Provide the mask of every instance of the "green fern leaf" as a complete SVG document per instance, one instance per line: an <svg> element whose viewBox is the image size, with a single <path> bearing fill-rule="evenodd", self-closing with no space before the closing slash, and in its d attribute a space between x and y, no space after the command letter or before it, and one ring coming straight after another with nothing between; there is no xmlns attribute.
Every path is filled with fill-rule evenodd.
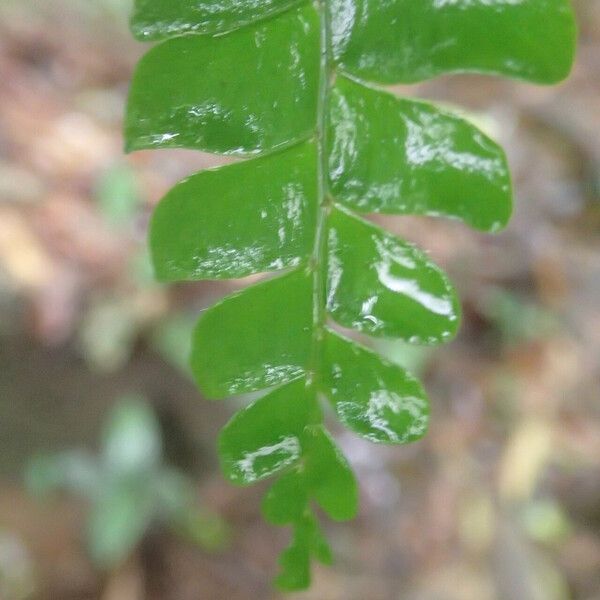
<svg viewBox="0 0 600 600"><path fill-rule="evenodd" d="M427 430L430 404L420 383L410 374L336 331L334 324L372 336L402 339L414 344L437 344L451 339L459 326L460 308L454 289L442 271L419 249L359 217L357 213L413 214L453 218L484 231L497 231L507 224L512 208L510 176L503 150L473 125L429 103L399 98L365 83L417 82L444 73L466 71L499 74L541 83L552 83L567 76L574 54L575 24L568 0L527 0L490 2L479 0L320 0L318 5L292 0L137 0L131 29L140 40L163 40L142 59L133 78L125 124L127 149L182 147L256 158L194 175L176 185L160 203L151 224L150 243L156 276L163 281L240 278L257 272L277 274L221 301L202 315L194 332L191 366L201 392L213 399L263 390L267 393L237 413L219 435L219 452L223 474L235 484L246 485L278 474L264 501L263 514L271 524L292 526L292 542L282 555L277 586L289 590L309 586L311 558L330 564L332 556L315 516L313 502L335 521L353 518L358 508L357 485L349 465L325 428L322 400L327 401L343 425L375 443L404 444L421 438Z"/></svg>

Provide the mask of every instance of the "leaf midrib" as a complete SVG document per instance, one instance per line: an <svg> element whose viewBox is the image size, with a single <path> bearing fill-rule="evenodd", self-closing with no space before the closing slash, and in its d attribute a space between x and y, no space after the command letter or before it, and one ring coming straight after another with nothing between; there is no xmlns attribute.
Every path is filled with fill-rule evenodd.
<svg viewBox="0 0 600 600"><path fill-rule="evenodd" d="M311 354L307 372L307 385L313 389L315 400L315 413L319 412L317 394L320 385L319 378L322 360L322 349L327 318L325 294L327 275L327 267L324 263L327 251L327 218L332 206L332 201L329 195L328 182L329 159L328 152L328 131L329 99L333 85L334 74L334 65L331 54L331 23L326 0L319 0L317 7L319 15L320 29L320 63L316 134L318 164L317 168L318 196L314 246L309 265L312 272L313 287L312 292L312 341Z"/></svg>

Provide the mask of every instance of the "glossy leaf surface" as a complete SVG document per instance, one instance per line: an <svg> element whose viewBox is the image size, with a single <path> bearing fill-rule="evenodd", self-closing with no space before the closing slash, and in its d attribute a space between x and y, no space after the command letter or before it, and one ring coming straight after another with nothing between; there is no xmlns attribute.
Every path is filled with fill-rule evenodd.
<svg viewBox="0 0 600 600"><path fill-rule="evenodd" d="M296 469L286 474L272 486L264 501L263 512L268 520L275 524L282 524L294 523L301 519L306 509L307 502L312 496L331 518L341 521L353 518L358 510L358 494L355 478L345 458L325 429L320 424L308 424L299 442L302 448L300 466Z"/></svg>
<svg viewBox="0 0 600 600"><path fill-rule="evenodd" d="M277 154L199 173L180 183L171 190L156 209L150 235L153 260L157 277L164 281L236 278L259 272L275 270L298 265L309 257L314 241L317 192L316 152L314 144L303 144Z"/></svg>
<svg viewBox="0 0 600 600"><path fill-rule="evenodd" d="M282 475L272 486L263 499L262 512L266 520L275 525L288 525L301 520L309 499L306 481L298 471L294 470Z"/></svg>
<svg viewBox="0 0 600 600"><path fill-rule="evenodd" d="M421 438L426 433L429 417L429 404L424 391L418 381L401 368L386 361L372 352L338 336L330 331L326 337L325 370L323 377L323 391L332 404L341 422L361 436L374 442L387 443L407 443Z"/></svg>
<svg viewBox="0 0 600 600"><path fill-rule="evenodd" d="M223 471L232 482L242 484L251 484L297 462L302 454L302 436L305 428L309 424L311 411L314 401L310 396L303 378L276 390L237 413L221 432L219 443L219 450Z"/></svg>
<svg viewBox="0 0 600 600"><path fill-rule="evenodd" d="M127 150L175 147L194 148L222 154L252 154L274 149L310 135L316 121L319 68L319 36L317 16L312 6L284 13L280 18L237 31L223 37L185 36L168 40L154 48L142 59L136 71L130 92L125 125Z"/></svg>
<svg viewBox="0 0 600 600"><path fill-rule="evenodd" d="M410 214L453 218L482 231L496 231L505 226L511 214L511 187L506 158L500 147L472 124L429 103L395 97L363 82L416 82L445 72L480 71L542 82L552 82L567 74L573 55L574 23L567 0L331 0L315 3L280 0L137 0L132 29L141 39L167 39L148 53L136 71L128 105L126 128L128 149L186 147L224 154L265 156L193 176L180 183L160 202L151 225L151 249L156 275L164 281L237 278L272 271L286 271L225 299L201 315L193 339L191 366L200 388L209 399L273 388L234 416L219 436L219 452L223 472L232 482L245 485L277 474L261 506L268 522L291 527L292 541L281 557L277 586L288 591L309 585L311 559L331 563L331 554L313 510L316 504L335 521L353 518L358 508L357 486L350 467L327 431L319 401L326 398L343 425L370 441L389 444L411 443L425 434L429 419L429 401L420 383L403 369L330 329L336 324L371 336L397 338L422 345L448 341L457 331L461 311L452 284L426 254L354 213Z"/></svg>
<svg viewBox="0 0 600 600"><path fill-rule="evenodd" d="M541 83L551 83L561 80L568 74L573 59L576 30L570 0L329 0L332 25L332 42L335 58L348 72L365 79L383 83L418 82L446 72L470 71L505 75Z"/></svg>
<svg viewBox="0 0 600 600"><path fill-rule="evenodd" d="M363 220L338 210L332 212L328 221L328 243L327 250L328 272L327 307L333 318L342 325L377 336L393 337L419 344L436 344L453 336L457 329L459 312L458 301L451 285L441 270L429 260L425 254L406 242Z"/></svg>
<svg viewBox="0 0 600 600"><path fill-rule="evenodd" d="M225 32L281 12L298 3L298 0L214 0L136 0L134 13L131 22L132 31L137 38L143 41L152 41L189 33L212 34Z"/></svg>
<svg viewBox="0 0 600 600"><path fill-rule="evenodd" d="M460 118L447 113L427 103L396 98L390 94L360 85L344 78L338 78L332 97L330 112L331 128L329 161L331 188L335 198L346 206L365 213L416 214L457 218L478 229L496 231L505 226L511 214L511 186L507 163L503 150L473 125Z"/></svg>
<svg viewBox="0 0 600 600"><path fill-rule="evenodd" d="M316 518L310 513L305 515L295 526L291 545L282 553L280 560L281 571L276 580L278 587L286 592L306 588L310 583L310 560L313 556L318 560L326 564L332 564L331 551L320 529Z"/></svg>
<svg viewBox="0 0 600 600"><path fill-rule="evenodd" d="M258 284L227 298L207 311L200 320L194 333L191 365L200 387L208 398L217 398L253 391L288 382L303 375L311 350L312 329L311 280L304 272L295 271L287 275Z"/></svg>
<svg viewBox="0 0 600 600"><path fill-rule="evenodd" d="M326 430L321 425L306 429L304 437L305 470L308 487L315 499L330 518L341 521L355 517L358 509L358 494L355 478L346 460Z"/></svg>
<svg viewBox="0 0 600 600"><path fill-rule="evenodd" d="M285 590L301 589L310 582L310 562L311 556L327 564L332 563L331 551L321 532L309 503L312 497L332 519L339 520L351 519L356 515L358 504L356 480L347 462L323 426L319 425L306 426L302 439L302 458L298 467L282 476L269 490L263 503L263 513L269 522L281 525L292 524L293 530L292 542L282 555L280 561L281 571L276 581L279 587Z"/></svg>

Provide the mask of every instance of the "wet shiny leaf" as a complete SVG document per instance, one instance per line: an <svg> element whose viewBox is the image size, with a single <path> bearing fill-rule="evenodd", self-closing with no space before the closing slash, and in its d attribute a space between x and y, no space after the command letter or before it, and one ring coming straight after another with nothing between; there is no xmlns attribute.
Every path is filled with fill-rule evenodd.
<svg viewBox="0 0 600 600"><path fill-rule="evenodd" d="M180 147L199 149L216 153L245 155L258 153L284 146L296 140L309 137L316 124L319 69L319 34L316 11L310 6L290 11L278 18L221 37L185 36L163 42L143 57L135 72L128 103L125 127L127 149Z"/></svg>
<svg viewBox="0 0 600 600"><path fill-rule="evenodd" d="M309 258L314 242L317 194L316 150L313 144L303 144L278 154L199 173L176 185L160 203L153 217L150 240L156 274L162 281L237 278L259 272L276 270L297 265Z"/></svg>
<svg viewBox="0 0 600 600"><path fill-rule="evenodd" d="M263 502L263 514L270 523L281 525L293 525L292 543L283 553L280 560L281 570L276 582L279 588L288 591L305 588L310 583L310 562L312 557L329 565L332 560L331 551L321 532L310 503L313 498L331 518L341 521L353 518L358 510L358 495L356 481L347 462L323 426L317 423L306 426L301 438L302 455L297 465L285 474L271 487Z"/></svg>
<svg viewBox="0 0 600 600"><path fill-rule="evenodd" d="M430 406L421 384L405 370L328 328L327 321L379 338L397 338L416 344L433 344L449 340L458 328L460 310L454 289L442 271L423 252L351 212L427 215L458 219L479 230L496 231L505 226L511 214L511 187L506 158L499 146L469 122L427 103L394 97L363 82L415 82L448 72L471 71L498 73L539 82L557 81L568 73L574 49L574 19L567 0L330 0L312 3L287 0L137 0L132 26L139 39L165 40L143 58L134 77L126 119L127 149L181 147L258 158L193 176L177 185L159 204L151 227L151 246L156 275L164 281L238 278L263 272L288 271L226 298L202 314L193 336L191 369L206 397L217 398L279 386L237 413L223 429L219 443L222 470L233 483L247 484L278 474L262 504L267 521L292 527L292 544L282 553L277 586L286 591L309 586L311 559L331 563L331 554L313 510L316 503L335 521L354 517L358 504L357 486L350 467L327 432L318 399L325 396L342 423L362 437L378 443L401 444L418 440L427 430Z"/></svg>
<svg viewBox="0 0 600 600"><path fill-rule="evenodd" d="M303 374L311 352L312 329L311 278L302 271L295 271L287 275L258 284L227 298L204 313L194 332L191 362L192 370L200 388L208 398L218 398L257 390L292 381Z"/></svg>
<svg viewBox="0 0 600 600"><path fill-rule="evenodd" d="M327 250L328 272L327 309L335 320L342 325L377 336L399 338L415 344L435 344L447 340L454 335L458 327L460 310L454 289L444 274L422 251L362 219L337 209L332 212L328 220L328 243Z"/></svg>
<svg viewBox="0 0 600 600"><path fill-rule="evenodd" d="M323 376L323 391L332 404L340 421L362 437L374 442L400 444L412 442L422 437L427 430L429 417L429 402L419 382L400 367L389 363L376 354L330 331L326 338L325 364Z"/></svg>
<svg viewBox="0 0 600 600"><path fill-rule="evenodd" d="M297 467L282 476L271 488L265 498L263 505L263 513L266 519L273 523L282 525L301 521L310 509L309 502L313 498L332 519L340 521L351 519L356 515L358 508L358 493L356 481L350 466L322 424L308 422L300 438L301 452L301 459Z"/></svg>
<svg viewBox="0 0 600 600"><path fill-rule="evenodd" d="M355 518L358 508L358 494L356 480L350 467L345 458L323 426L307 427L303 439L307 485L315 499L331 519L342 521Z"/></svg>
<svg viewBox="0 0 600 600"><path fill-rule="evenodd" d="M273 474L298 461L302 453L302 435L305 427L309 424L314 400L314 394L310 395L303 379L280 388L261 398L236 414L222 430L219 440L219 454L223 471L230 481L239 484L251 484Z"/></svg>
<svg viewBox="0 0 600 600"><path fill-rule="evenodd" d="M344 78L338 78L331 100L330 173L331 188L336 200L348 207L366 213L415 214L457 218L478 229L496 231L505 226L511 214L511 184L506 158L502 149L474 126L462 119L423 102L396 98L390 94L362 86Z"/></svg>
<svg viewBox="0 0 600 600"><path fill-rule="evenodd" d="M344 69L358 77L383 83L415 82L431 78L442 73L471 71L505 75L542 83L551 83L563 79L568 73L573 60L576 30L570 0L330 0L329 5L332 21L332 44L335 57Z"/></svg>
<svg viewBox="0 0 600 600"><path fill-rule="evenodd" d="M217 0L136 0L134 13L131 22L132 31L137 38L143 41L152 41L188 33L213 34L234 30L240 27L283 11L298 3L298 0Z"/></svg>
<svg viewBox="0 0 600 600"><path fill-rule="evenodd" d="M275 581L278 588L284 591L291 591L304 589L310 585L310 562L311 556L326 564L332 564L331 550L320 529L317 521L313 514L309 512L295 523L292 544L281 554L280 561L281 572Z"/></svg>
<svg viewBox="0 0 600 600"><path fill-rule="evenodd" d="M305 511L309 500L309 496L305 478L302 475L297 469L283 475L274 483L265 496L262 505L262 511L265 518L268 522L277 525L285 525L293 523L301 519L302 515Z"/></svg>

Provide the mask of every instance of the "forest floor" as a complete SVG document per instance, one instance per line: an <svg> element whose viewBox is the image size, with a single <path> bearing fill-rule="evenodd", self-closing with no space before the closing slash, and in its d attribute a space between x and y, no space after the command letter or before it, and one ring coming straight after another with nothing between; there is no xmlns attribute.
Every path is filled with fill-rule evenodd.
<svg viewBox="0 0 600 600"><path fill-rule="evenodd" d="M188 151L142 152L126 157L122 154L121 122L130 74L144 49L128 37L124 2L3 0L0 4L0 529L0 600L265 600L279 598L269 584L288 534L266 526L259 516L261 489L233 489L218 473L214 449L217 432L235 408L235 402L210 404L200 399L181 364L194 315L242 282L162 287L151 281L145 251L146 226L153 206L175 181L216 162L215 157ZM459 338L444 349L420 350L393 343L378 343L378 349L424 377L433 408L431 431L423 441L408 447L385 448L369 445L342 431L335 431L360 480L362 509L356 523L326 525L337 560L333 568L316 567L313 588L297 598L322 600L600 600L600 74L600 1L578 0L582 40L574 75L563 85L547 88L480 77L447 77L396 91L458 106L506 147L516 188L515 216L508 229L495 237L474 233L460 224L431 219L379 218L388 228L422 245L453 278L463 302L464 322ZM47 505L28 497L21 479L30 456L79 446L94 447L106 411L120 395L133 390L145 394L156 409L164 429L168 456L197 479L200 499L229 522L233 533L226 550L213 555L159 530L150 533L130 560L114 574L95 571L84 551L85 505L67 496Z"/></svg>

